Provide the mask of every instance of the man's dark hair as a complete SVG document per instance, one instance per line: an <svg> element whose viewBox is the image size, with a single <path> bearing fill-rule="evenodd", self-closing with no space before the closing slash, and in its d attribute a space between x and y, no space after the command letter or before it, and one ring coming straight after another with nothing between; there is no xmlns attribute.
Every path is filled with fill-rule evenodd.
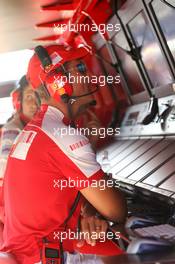
<svg viewBox="0 0 175 264"><path fill-rule="evenodd" d="M23 97L23 93L25 89L29 84L29 83L26 78L26 75L22 76L18 83L18 87L17 88L19 92L19 100L21 103L22 104Z"/></svg>
<svg viewBox="0 0 175 264"><path fill-rule="evenodd" d="M29 85L29 83L26 78L26 75L25 75L23 76L22 76L18 83L19 84L19 88L23 89L24 88Z"/></svg>

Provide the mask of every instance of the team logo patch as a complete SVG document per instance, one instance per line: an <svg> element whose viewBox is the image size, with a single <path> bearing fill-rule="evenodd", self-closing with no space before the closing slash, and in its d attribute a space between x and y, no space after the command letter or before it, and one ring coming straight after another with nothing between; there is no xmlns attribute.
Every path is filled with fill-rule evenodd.
<svg viewBox="0 0 175 264"><path fill-rule="evenodd" d="M55 65L59 63L63 58L56 52L55 52L50 55L50 56L52 60L52 65Z"/></svg>
<svg viewBox="0 0 175 264"><path fill-rule="evenodd" d="M85 140L87 139L83 140L82 140L78 142L76 142L73 144L69 145L70 149L73 151L86 145L89 144L89 140Z"/></svg>
<svg viewBox="0 0 175 264"><path fill-rule="evenodd" d="M32 131L22 131L17 140L14 144L11 151L10 156L18 159L25 160L26 158L31 145L37 133L38 132Z"/></svg>

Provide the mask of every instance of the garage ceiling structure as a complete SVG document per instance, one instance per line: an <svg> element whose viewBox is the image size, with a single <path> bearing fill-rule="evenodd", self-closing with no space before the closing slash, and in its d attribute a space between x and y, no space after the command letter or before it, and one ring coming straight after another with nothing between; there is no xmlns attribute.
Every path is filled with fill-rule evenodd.
<svg viewBox="0 0 175 264"><path fill-rule="evenodd" d="M2 53L22 49L31 48L37 44L37 42L33 41L36 38L42 37L48 35L53 35L54 33L53 28L37 28L35 24L54 20L70 18L73 14L74 10L64 11L64 7L61 11L54 10L56 11L42 11L41 6L47 5L49 1L47 0L0 0L0 34L1 38L0 45L0 52ZM67 2L66 0L63 2Z"/></svg>
<svg viewBox="0 0 175 264"><path fill-rule="evenodd" d="M85 11L93 17L97 24L104 22L112 15L112 11L109 0L56 0L58 1L50 0L0 0L0 34L1 38L0 45L0 53L2 53L29 48L29 49L39 44L50 44L59 39L60 32L56 31L54 27L55 23L59 24L71 22L75 24L80 22L83 23L89 19L80 12ZM73 36L71 36L70 32L64 32L62 39L70 41Z"/></svg>

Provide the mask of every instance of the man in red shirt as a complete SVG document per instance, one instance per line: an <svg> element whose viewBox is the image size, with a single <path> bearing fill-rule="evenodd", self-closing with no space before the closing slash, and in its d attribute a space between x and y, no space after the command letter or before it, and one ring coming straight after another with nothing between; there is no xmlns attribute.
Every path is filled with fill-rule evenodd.
<svg viewBox="0 0 175 264"><path fill-rule="evenodd" d="M59 46L54 45L44 48L40 46L35 49L35 53L31 59L29 64L27 76L34 89L38 91L43 102L41 110L29 124L25 128L16 142L10 154L5 175L4 193L5 205L4 243L2 250L8 251L14 254L19 263L24 264L29 264L40 263L41 259L41 253L44 239L50 242L59 242L61 234L65 231L76 231L78 219L80 217L82 205L87 201L96 208L99 213L107 219L120 222L124 221L126 214L126 205L122 195L118 190L107 186L102 190L99 183L104 178L104 174L96 160L95 154L92 149L88 139L73 127L73 122L80 113L93 104L91 94L92 94L87 87L75 83L72 85L61 77L66 77L70 71L73 74L79 71L78 75L83 75L85 71L83 63L79 59L88 55L87 50L83 48L67 50ZM88 217L83 211L83 215L80 219L80 224L81 230L91 232L97 230L106 230L106 222L95 217ZM64 235L63 246L64 251L74 252L73 244L71 239L65 239ZM96 244L94 240L85 236L86 242L92 245ZM78 192L83 195L78 204Z"/></svg>

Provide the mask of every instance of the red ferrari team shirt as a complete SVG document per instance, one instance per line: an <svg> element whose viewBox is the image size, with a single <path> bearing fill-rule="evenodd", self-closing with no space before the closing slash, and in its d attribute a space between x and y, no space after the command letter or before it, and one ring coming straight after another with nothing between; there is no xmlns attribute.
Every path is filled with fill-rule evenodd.
<svg viewBox="0 0 175 264"><path fill-rule="evenodd" d="M4 188L5 210L4 243L2 249L3 250L12 252L20 263L25 264L32 264L40 261L40 253L42 238L53 235L53 240L58 238L55 231L60 229L60 227L69 214L70 210L79 190L89 186L93 182L102 178L104 174L99 165L96 161L96 157L87 138L79 133L78 130L65 125L63 113L51 106L43 105L41 110L33 120L27 125L18 138L13 147L8 161L5 176ZM78 217L80 213L80 204L73 215L68 224L68 228L75 230Z"/></svg>

